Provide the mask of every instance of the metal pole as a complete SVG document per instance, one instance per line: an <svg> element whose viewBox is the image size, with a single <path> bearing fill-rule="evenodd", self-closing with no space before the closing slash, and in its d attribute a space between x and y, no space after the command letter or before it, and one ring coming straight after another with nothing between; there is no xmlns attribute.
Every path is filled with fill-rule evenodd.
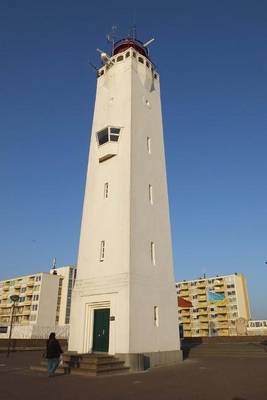
<svg viewBox="0 0 267 400"><path fill-rule="evenodd" d="M15 302L13 302L11 311L11 315L10 328L9 333L8 344L7 357L9 357L10 351L11 337L12 333L13 317L14 310L15 306Z"/></svg>

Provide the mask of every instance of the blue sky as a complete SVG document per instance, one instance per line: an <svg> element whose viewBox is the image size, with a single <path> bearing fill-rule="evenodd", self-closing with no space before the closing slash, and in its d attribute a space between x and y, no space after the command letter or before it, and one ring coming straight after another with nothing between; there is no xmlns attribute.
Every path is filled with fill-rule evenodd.
<svg viewBox="0 0 267 400"><path fill-rule="evenodd" d="M100 65L96 47L110 50L104 38L114 24L118 26L118 38L126 36L131 26L136 22L138 39L145 41L154 36L156 40L151 46L151 57L157 66L161 76L161 87L175 270L177 280L197 278L205 273L209 276L243 271L247 278L253 318L267 318L266 284L267 278L267 267L264 263L267 258L267 189L266 185L267 165L267 87L266 83L267 43L267 3L263 1L166 1L159 4L149 0L145 2L91 2L82 0L2 1L0 17L0 94L0 227L1 279L21 274L48 270L55 255L59 265L76 263L89 141L95 93L95 75L88 62Z"/></svg>

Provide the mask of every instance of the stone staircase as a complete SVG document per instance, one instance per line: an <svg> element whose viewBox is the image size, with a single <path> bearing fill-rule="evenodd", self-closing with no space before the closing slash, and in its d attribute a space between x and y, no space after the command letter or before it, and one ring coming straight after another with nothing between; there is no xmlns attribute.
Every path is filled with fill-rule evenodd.
<svg viewBox="0 0 267 400"><path fill-rule="evenodd" d="M124 361L119 360L117 357L104 353L79 354L70 352L63 353L63 364L57 369L56 374L66 374L88 376L95 376L117 374L123 374L129 372L129 367L124 366ZM47 372L47 362L44 360L42 360L39 366L34 366L30 368L33 370L38 371Z"/></svg>
<svg viewBox="0 0 267 400"><path fill-rule="evenodd" d="M258 343L241 342L243 343L204 343L196 344L192 343L192 345L187 346L183 346L184 358L194 359L199 358L222 357L226 357L229 358L233 357L242 358L266 358L267 361L267 350L265 345Z"/></svg>
<svg viewBox="0 0 267 400"><path fill-rule="evenodd" d="M129 367L124 366L124 361L119 360L117 357L104 353L80 354L65 353L63 357L64 362L68 367L73 375L90 375L94 376L101 375L108 375L118 373L124 373L129 372Z"/></svg>

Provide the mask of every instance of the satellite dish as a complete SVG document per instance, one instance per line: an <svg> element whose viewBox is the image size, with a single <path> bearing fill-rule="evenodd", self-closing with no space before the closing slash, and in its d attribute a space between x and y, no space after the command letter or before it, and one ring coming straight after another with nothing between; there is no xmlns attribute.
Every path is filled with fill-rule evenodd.
<svg viewBox="0 0 267 400"><path fill-rule="evenodd" d="M102 49L97 48L96 50L100 53L101 60L103 64L104 65L105 65L109 66L113 64L113 61L111 59L108 54L101 50Z"/></svg>

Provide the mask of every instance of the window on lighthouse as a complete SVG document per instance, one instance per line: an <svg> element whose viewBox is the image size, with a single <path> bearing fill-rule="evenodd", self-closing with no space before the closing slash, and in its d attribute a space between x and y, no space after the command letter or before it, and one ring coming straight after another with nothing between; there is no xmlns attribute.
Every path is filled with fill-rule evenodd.
<svg viewBox="0 0 267 400"><path fill-rule="evenodd" d="M108 198L109 186L108 182L107 181L104 185L104 198Z"/></svg>
<svg viewBox="0 0 267 400"><path fill-rule="evenodd" d="M154 205L153 204L153 191L152 186L153 185L149 184L149 198L150 204Z"/></svg>
<svg viewBox="0 0 267 400"><path fill-rule="evenodd" d="M100 146L108 142L116 142L119 140L120 132L121 129L116 127L111 127L109 126L104 129L98 132L97 134L97 138L99 146Z"/></svg>
<svg viewBox="0 0 267 400"><path fill-rule="evenodd" d="M147 150L150 155L151 153L151 138L149 137L147 137Z"/></svg>
<svg viewBox="0 0 267 400"><path fill-rule="evenodd" d="M157 327L159 327L159 311L158 306L154 306L154 325Z"/></svg>
<svg viewBox="0 0 267 400"><path fill-rule="evenodd" d="M104 261L105 253L105 242L103 239L100 244L100 260L101 262Z"/></svg>
<svg viewBox="0 0 267 400"><path fill-rule="evenodd" d="M150 243L151 260L151 261L153 265L156 265L155 250L155 243L153 242Z"/></svg>

